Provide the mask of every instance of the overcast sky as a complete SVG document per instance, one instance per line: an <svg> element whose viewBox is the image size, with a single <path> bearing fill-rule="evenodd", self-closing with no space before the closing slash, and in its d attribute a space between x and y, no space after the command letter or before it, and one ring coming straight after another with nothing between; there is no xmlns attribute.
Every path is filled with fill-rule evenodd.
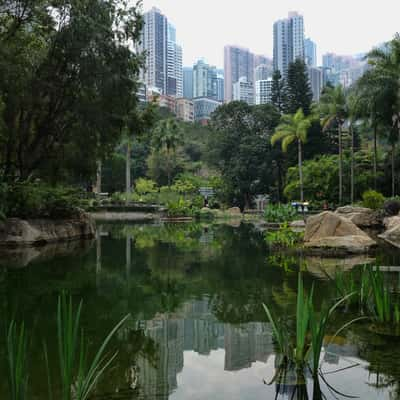
<svg viewBox="0 0 400 400"><path fill-rule="evenodd" d="M250 48L253 52L272 56L272 30L274 21L287 16L288 11L298 11L304 16L305 34L317 43L318 56L329 51L341 54L354 54L367 51L373 46L392 38L395 33L400 31L400 0L231 0L142 0L145 12L153 6L158 7L177 28L177 40L183 48L184 65L192 65L198 58L205 58L206 61L219 67L223 67L223 47L227 44L234 44Z"/></svg>

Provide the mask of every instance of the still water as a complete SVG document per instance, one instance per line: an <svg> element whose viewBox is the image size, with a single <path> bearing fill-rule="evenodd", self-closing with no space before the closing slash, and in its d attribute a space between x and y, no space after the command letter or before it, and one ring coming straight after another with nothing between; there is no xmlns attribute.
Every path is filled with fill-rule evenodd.
<svg viewBox="0 0 400 400"><path fill-rule="evenodd" d="M98 235L94 241L0 255L0 332L4 332L6 321L12 316L25 321L31 337L29 399L47 399L47 382L43 351L43 340L48 344L51 371L57 374L55 313L58 293L65 289L78 301L83 298L83 322L86 335L95 349L118 321L130 313L130 318L113 340L111 351L118 350L118 356L112 367L96 388L96 399L163 399L168 400L201 399L242 400L307 398L294 393L290 385L278 389L275 383L268 385L274 376L276 363L271 329L261 305L266 302L277 314L293 320L296 297L298 271L302 270L306 288L315 283L315 297L319 302L328 301L336 295L326 275L332 274L337 264L348 270L366 262L375 262L380 265L399 265L400 254L383 251L376 258L357 257L340 260L327 260L300 255L287 256L269 251L260 231L250 223L234 226L187 223L158 225L98 225ZM322 398L333 399L355 396L361 399L400 399L400 343L369 332L367 323L357 323L324 347L322 370L325 378L321 382ZM0 398L8 399L7 384L4 369L5 351L4 334L0 334ZM342 311L337 314L330 329L331 339L339 326L355 317ZM308 396L312 399L313 383L306 377ZM391 279L400 279L395 272Z"/></svg>

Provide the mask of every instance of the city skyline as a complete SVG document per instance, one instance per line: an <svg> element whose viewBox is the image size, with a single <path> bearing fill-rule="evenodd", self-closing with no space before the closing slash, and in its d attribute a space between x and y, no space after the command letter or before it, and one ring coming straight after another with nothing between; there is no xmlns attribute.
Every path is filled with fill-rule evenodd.
<svg viewBox="0 0 400 400"><path fill-rule="evenodd" d="M305 35L317 43L317 65L321 64L322 54L330 52L342 55L352 55L368 51L373 47L391 39L399 29L396 10L400 12L400 5L394 0L382 0L379 4L367 2L359 5L339 0L327 11L326 5L315 0L299 3L294 0L283 0L277 4L271 5L259 0L249 0L245 7L234 7L226 0L221 0L217 3L206 0L200 3L192 1L180 2L176 0L143 0L143 10L147 11L154 6L160 8L174 25L179 33L179 41L183 48L183 65L191 66L201 57L208 63L221 68L223 64L223 50L226 45L248 47L254 54L264 54L272 58L273 48L273 25L275 21L286 17L289 11L297 11L305 17ZM193 14L193 18L187 16Z"/></svg>

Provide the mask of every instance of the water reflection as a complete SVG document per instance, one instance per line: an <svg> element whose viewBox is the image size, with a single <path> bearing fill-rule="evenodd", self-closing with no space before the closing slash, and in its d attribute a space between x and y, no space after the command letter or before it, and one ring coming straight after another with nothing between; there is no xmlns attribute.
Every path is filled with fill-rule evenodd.
<svg viewBox="0 0 400 400"><path fill-rule="evenodd" d="M119 333L114 347L119 353L117 361L97 390L98 399L168 399L173 400L204 399L239 400L308 398L317 399L322 395L329 399L340 397L331 387L345 394L356 395L365 400L398 398L398 382L400 375L400 347L368 331L365 325L357 324L327 345L323 354L323 370L326 380L316 385L306 373L299 385L299 379L278 385L276 381L269 385L279 366L275 355L271 329L261 306L262 302L270 304L275 314L286 316L288 325L293 326L297 286L297 270L304 269L305 286L310 288L316 277L315 299L327 299L336 293L328 280L320 281L322 267L334 268L337 261L309 258L300 255L270 254L261 234L249 224L236 227L201 224L161 225L104 225L100 226L92 247L87 251L39 262L36 267L16 270L0 268L0 285L1 311L7 312L18 303L21 317L27 318L29 327L35 326L35 351L32 357L36 365L42 365L40 352L42 336L47 337L55 355L56 343L50 338L55 326L54 315L56 294L63 289L71 291L76 299L84 298L84 320L88 335L95 345L124 314L131 313L132 319ZM36 397L45 399L44 371L36 367L31 378L32 391ZM350 315L339 314L330 331L331 339L339 326L351 319ZM343 268L353 268L366 260L359 258L343 261ZM0 364L0 392L4 392L5 382ZM387 261L379 254L382 265L391 265L399 259ZM0 358L5 354L0 337ZM0 332L4 330L0 319Z"/></svg>

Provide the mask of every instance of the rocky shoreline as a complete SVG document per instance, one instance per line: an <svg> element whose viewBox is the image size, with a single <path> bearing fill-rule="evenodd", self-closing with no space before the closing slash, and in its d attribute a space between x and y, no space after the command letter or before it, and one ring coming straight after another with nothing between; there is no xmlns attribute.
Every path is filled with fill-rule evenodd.
<svg viewBox="0 0 400 400"><path fill-rule="evenodd" d="M64 242L81 239L94 238L96 230L94 221L87 213L79 212L76 216L66 219L28 219L10 218L0 222L0 247L10 248L28 246L40 246L53 243Z"/></svg>

